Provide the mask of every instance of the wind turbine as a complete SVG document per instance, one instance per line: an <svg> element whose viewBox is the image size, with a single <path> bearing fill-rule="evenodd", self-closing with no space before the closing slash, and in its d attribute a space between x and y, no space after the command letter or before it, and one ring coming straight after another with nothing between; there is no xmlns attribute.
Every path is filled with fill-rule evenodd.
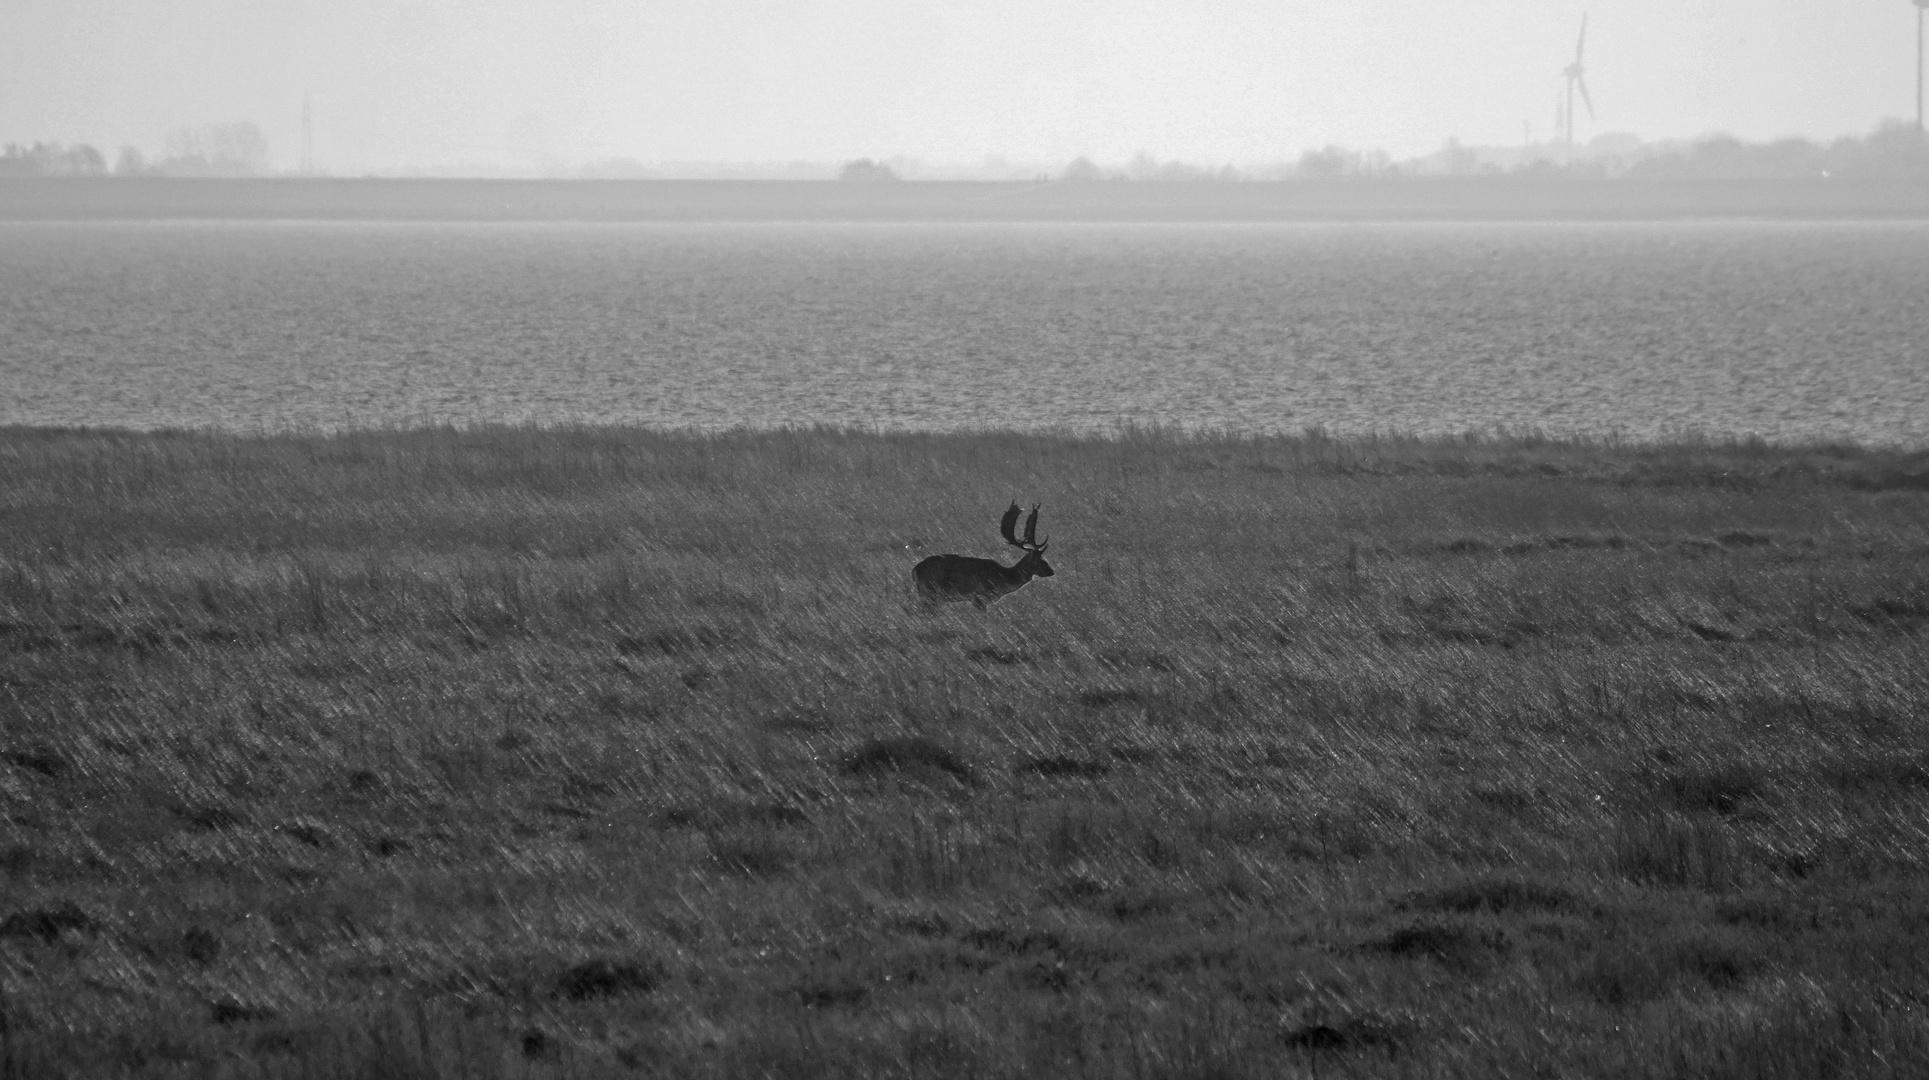
<svg viewBox="0 0 1929 1080"><path fill-rule="evenodd" d="M1562 72L1565 82L1564 115L1564 142L1570 149L1574 142L1574 96L1577 88L1591 120L1595 115L1585 83L1582 59L1585 42L1588 15L1584 13L1577 42L1575 58Z"/></svg>

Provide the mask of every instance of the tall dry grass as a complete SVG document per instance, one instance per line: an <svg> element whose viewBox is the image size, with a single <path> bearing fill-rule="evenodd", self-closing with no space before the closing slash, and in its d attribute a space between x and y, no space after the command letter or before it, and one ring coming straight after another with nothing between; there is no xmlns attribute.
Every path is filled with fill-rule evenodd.
<svg viewBox="0 0 1929 1080"><path fill-rule="evenodd" d="M914 1075L1907 1077L1929 1072L1928 950L1919 897L1929 880L1929 456L1840 446L1594 443L1533 438L1244 439L1129 429L1104 440L1017 434L883 436L820 430L698 436L609 429L483 429L276 437L13 430L0 443L0 1076ZM1058 573L983 611L915 603L909 567L934 551L997 554L996 515L1011 499L1040 502Z"/></svg>

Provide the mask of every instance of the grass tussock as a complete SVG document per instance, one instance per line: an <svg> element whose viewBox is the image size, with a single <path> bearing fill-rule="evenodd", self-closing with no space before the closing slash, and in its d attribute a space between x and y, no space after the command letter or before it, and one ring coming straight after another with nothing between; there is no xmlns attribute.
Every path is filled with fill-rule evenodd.
<svg viewBox="0 0 1929 1080"><path fill-rule="evenodd" d="M11 1076L1431 1076L1903 1077L1929 1073L1929 946L1918 899L1929 884L1929 694L1928 457L1898 450L1699 441L1632 445L1534 437L1243 438L1128 429L1108 439L1025 434L883 436L832 430L683 435L628 430L506 428L291 436L0 430L0 1074ZM1014 499L1045 504L1057 573L981 611L916 603L909 568L932 552L997 556L996 514Z"/></svg>

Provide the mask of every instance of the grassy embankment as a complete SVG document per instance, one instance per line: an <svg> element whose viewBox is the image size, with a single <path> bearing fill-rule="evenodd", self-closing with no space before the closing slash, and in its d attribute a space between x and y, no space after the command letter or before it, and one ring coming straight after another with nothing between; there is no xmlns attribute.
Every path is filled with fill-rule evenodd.
<svg viewBox="0 0 1929 1080"><path fill-rule="evenodd" d="M1929 1071L1929 458L1842 448L1594 445L1546 441L971 437L491 430L277 438L0 431L0 1075L749 1075L1906 1077ZM922 552L998 553L995 518L1010 498L1040 502L1058 573L984 612L913 604L908 569Z"/></svg>

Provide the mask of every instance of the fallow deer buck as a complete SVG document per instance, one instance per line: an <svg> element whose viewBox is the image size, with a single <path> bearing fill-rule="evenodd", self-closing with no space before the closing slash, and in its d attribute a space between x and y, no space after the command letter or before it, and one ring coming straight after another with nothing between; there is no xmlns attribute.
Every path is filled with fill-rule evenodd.
<svg viewBox="0 0 1929 1080"><path fill-rule="evenodd" d="M969 600L980 609L1001 597L1022 588L1033 577L1051 577L1055 573L1043 557L1049 540L1040 543L1036 539L1038 507L1034 505L1026 521L1023 540L1017 537L1015 528L1022 509L1014 502L1001 518L1000 531L1006 543L1027 553L1015 564L1008 567L993 560L949 554L926 557L914 567L913 576L920 596L927 601L954 601Z"/></svg>

